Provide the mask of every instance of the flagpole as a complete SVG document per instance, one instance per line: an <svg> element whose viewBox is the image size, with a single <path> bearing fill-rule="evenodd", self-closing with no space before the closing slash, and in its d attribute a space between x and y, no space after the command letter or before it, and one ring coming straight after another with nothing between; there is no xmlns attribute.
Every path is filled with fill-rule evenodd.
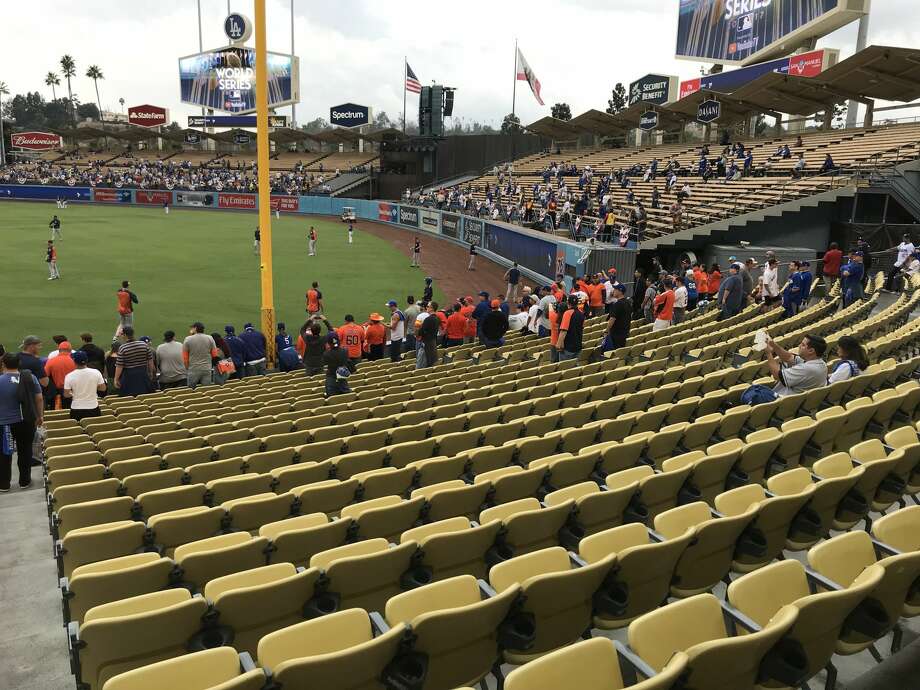
<svg viewBox="0 0 920 690"><path fill-rule="evenodd" d="M407 56L404 56L404 72L403 76L404 94L403 124L403 132L405 135L406 129L406 107L407 91L406 87L407 73Z"/></svg>
<svg viewBox="0 0 920 690"><path fill-rule="evenodd" d="M518 42L516 37L515 41L514 60L514 73L512 107L512 126L515 115L516 105L516 92L517 70ZM515 144L514 137L514 130L510 128L511 142L511 160L513 163L514 157Z"/></svg>

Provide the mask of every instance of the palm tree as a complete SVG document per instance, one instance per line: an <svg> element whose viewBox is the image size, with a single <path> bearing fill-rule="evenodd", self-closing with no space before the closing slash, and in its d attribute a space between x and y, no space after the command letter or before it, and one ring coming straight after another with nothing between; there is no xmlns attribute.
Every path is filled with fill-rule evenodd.
<svg viewBox="0 0 920 690"><path fill-rule="evenodd" d="M104 121L98 87L98 80L104 79L104 75L99 67L95 65L92 65L87 69L86 76L94 81L94 85L97 97L97 105L99 109L99 114L100 122Z"/></svg>
<svg viewBox="0 0 920 690"><path fill-rule="evenodd" d="M5 148L5 142L3 126L2 105L2 96L10 94L8 88L5 82L0 81L0 167L4 166L6 153Z"/></svg>
<svg viewBox="0 0 920 690"><path fill-rule="evenodd" d="M56 100L56 95L55 86L60 85L60 80L57 74L54 72L49 71L46 75L44 83L52 88L53 100Z"/></svg>
<svg viewBox="0 0 920 690"><path fill-rule="evenodd" d="M119 102L121 109L122 113L124 112L124 108L125 100L122 96L120 99L119 97Z"/></svg>
<svg viewBox="0 0 920 690"><path fill-rule="evenodd" d="M73 104L73 96L71 86L71 78L75 76L76 70L75 62L71 56L65 54L60 60L63 75L66 80L68 92L68 101L71 114L72 125L76 127L75 116L75 110Z"/></svg>

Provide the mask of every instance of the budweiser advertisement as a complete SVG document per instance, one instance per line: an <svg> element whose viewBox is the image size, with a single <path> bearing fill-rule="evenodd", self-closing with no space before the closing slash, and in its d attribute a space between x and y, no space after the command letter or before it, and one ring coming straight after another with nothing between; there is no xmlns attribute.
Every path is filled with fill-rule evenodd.
<svg viewBox="0 0 920 690"><path fill-rule="evenodd" d="M11 146L15 148L34 150L44 150L62 148L63 144L61 136L56 134L43 132L21 132L11 134Z"/></svg>
<svg viewBox="0 0 920 690"><path fill-rule="evenodd" d="M168 124L168 110L165 108L148 104L133 106L128 108L128 119L130 124L143 127L156 127Z"/></svg>
<svg viewBox="0 0 920 690"><path fill-rule="evenodd" d="M172 191L155 191L137 190L135 194L136 204L160 205L172 202Z"/></svg>

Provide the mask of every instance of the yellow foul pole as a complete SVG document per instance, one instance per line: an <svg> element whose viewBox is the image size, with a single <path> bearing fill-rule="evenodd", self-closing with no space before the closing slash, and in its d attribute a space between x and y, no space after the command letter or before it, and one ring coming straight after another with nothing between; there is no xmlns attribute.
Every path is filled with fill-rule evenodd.
<svg viewBox="0 0 920 690"><path fill-rule="evenodd" d="M275 329L272 260L272 245L269 164L268 97L268 81L266 35L266 0L254 0L254 23L256 62L256 77L255 81L256 95L257 130L258 190L259 226L261 233L260 265L261 285L261 328L266 338L266 354L270 365L276 361L274 335Z"/></svg>

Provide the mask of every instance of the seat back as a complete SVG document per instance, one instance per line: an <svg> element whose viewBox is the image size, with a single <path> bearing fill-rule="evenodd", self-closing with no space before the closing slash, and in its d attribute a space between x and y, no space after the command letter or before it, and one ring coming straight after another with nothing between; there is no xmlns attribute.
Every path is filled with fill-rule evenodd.
<svg viewBox="0 0 920 690"><path fill-rule="evenodd" d="M123 556L80 566L73 571L69 580L65 597L65 612L69 614L68 619L81 622L86 612L95 606L164 589L169 585L169 577L173 567L172 560L160 557L156 552L149 552Z"/></svg>
<svg viewBox="0 0 920 690"><path fill-rule="evenodd" d="M235 649L228 647L220 647L169 659L123 673L110 679L104 687L108 690L154 690L158 688L181 687L187 690L206 690L217 687L223 690L259 690L265 683L266 679L263 671L257 668L241 674L240 667L240 659Z"/></svg>

